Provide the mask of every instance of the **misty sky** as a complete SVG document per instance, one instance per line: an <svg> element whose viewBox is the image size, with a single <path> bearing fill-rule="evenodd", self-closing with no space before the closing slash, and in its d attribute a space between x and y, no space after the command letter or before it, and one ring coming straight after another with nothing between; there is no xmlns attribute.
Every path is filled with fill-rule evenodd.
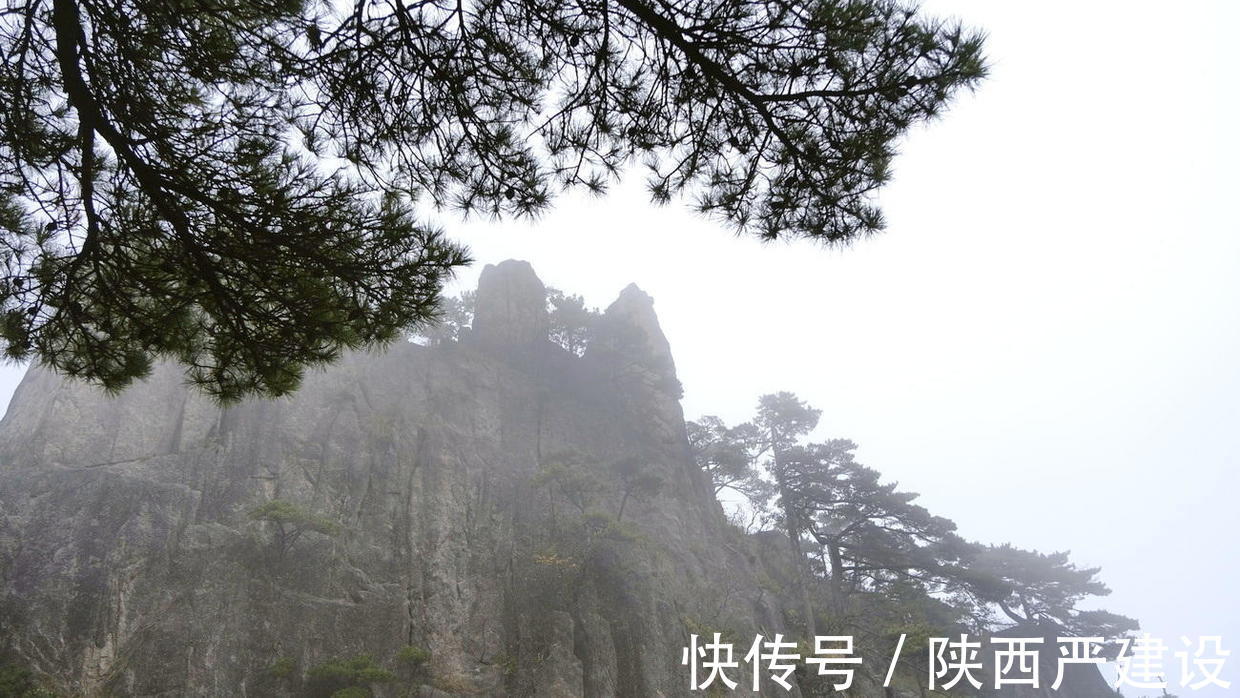
<svg viewBox="0 0 1240 698"><path fill-rule="evenodd" d="M1050 551L1069 548L1080 565L1099 566L1115 593L1100 605L1136 618L1178 650L1180 635L1222 634L1227 649L1240 643L1240 602L1236 600L1240 475L1240 229L1236 212L1240 155L1237 45L1230 35L1240 23L1240 2L1041 2L934 0L922 4L929 14L957 16L987 31L992 73L975 94L964 94L942 119L912 133L895 163L896 179L880 196L889 220L888 232L840 251L805 243L765 245L742 238L678 205L651 208L636 177L604 199L570 195L539 222L443 222L472 249L479 263L460 277L471 286L483 264L513 257L530 260L544 281L604 307L631 281L652 295L677 361L688 418L714 413L732 422L748 419L759 394L789 389L824 411L817 437L848 437L859 443L858 459L915 492L932 512L955 519L965 537ZM20 376L20 368L0 370L3 402ZM1240 691L1240 653L1234 653L1223 673ZM1183 697L1224 695L1221 691L1190 691L1170 687ZM1173 685L1179 671L1167 656Z"/></svg>

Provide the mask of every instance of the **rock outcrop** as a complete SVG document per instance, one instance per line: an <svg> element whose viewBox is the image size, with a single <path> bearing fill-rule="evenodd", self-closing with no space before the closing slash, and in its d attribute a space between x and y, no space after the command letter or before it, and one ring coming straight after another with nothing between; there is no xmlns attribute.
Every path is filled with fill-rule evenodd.
<svg viewBox="0 0 1240 698"><path fill-rule="evenodd" d="M55 696L428 696L645 697L689 695L689 670L680 663L691 636L725 635L741 660L755 636L798 631L787 541L774 531L750 538L726 522L712 488L689 454L674 362L649 296L630 285L598 320L582 357L549 342L545 288L527 263L511 261L483 270L472 329L455 342L429 347L402 343L378 353L356 353L308 379L292 398L220 407L185 387L177 367L163 364L150 378L114 397L40 369L29 371L0 426L0 664L16 664L44 679ZM1106 689L1094 671L1056 697L1093 696ZM750 694L748 671L733 669L737 696ZM885 695L871 677L849 695ZM763 693L800 696L777 687L763 674Z"/></svg>
<svg viewBox="0 0 1240 698"><path fill-rule="evenodd" d="M325 696L350 682L341 660L369 656L375 695L673 696L689 693L680 653L691 632L723 628L743 638L784 629L784 615L688 454L674 365L649 297L633 286L625 290L601 320L597 340L580 359L548 343L544 287L525 262L487 267L480 280L474 329L460 342L431 348L402 343L381 353L356 353L308 380L292 398L219 407L184 387L176 366L160 366L149 379L114 397L36 368L28 372L0 428L0 644L67 696ZM657 490L630 490L617 463L637 463L662 484ZM555 479L556 464L571 461L593 477L587 492ZM278 522L252 513L270 501L285 502L300 517Z"/></svg>

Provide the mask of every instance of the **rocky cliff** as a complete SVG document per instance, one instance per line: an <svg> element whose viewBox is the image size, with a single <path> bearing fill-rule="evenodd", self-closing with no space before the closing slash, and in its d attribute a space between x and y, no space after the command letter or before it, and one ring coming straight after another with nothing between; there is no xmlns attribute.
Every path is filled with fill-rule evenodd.
<svg viewBox="0 0 1240 698"><path fill-rule="evenodd" d="M7 656L29 667L59 694L97 696L254 696L327 695L348 689L382 695L672 696L689 693L680 654L691 633L724 628L741 639L784 630L785 619L767 578L729 525L688 452L672 357L648 296L631 286L608 308L584 357L573 356L548 342L544 287L526 263L509 261L483 271L473 329L459 341L431 348L402 343L381 352L356 354L312 377L290 399L218 407L185 387L176 366L162 366L151 378L114 397L39 369L29 371L0 427L0 641Z"/></svg>
<svg viewBox="0 0 1240 698"><path fill-rule="evenodd" d="M800 633L787 539L772 531L751 538L727 523L710 485L689 454L674 364L649 296L630 285L597 321L583 357L550 343L545 289L528 264L511 261L483 270L471 330L433 347L402 343L381 352L355 354L313 377L291 398L221 408L185 387L176 366L161 366L151 378L114 397L39 369L29 371L0 427L0 698L6 698L6 666L47 689L20 696L440 696L689 696L689 671L680 661L691 635L724 634L741 660L756 634ZM916 695L920 669L890 693L880 687L886 658L875 657L849 695ZM1111 695L1095 670L1073 667L1062 698ZM807 677L789 693L763 677L763 693L831 695L830 688ZM730 673L740 683L733 695L748 695L750 675L744 665ZM1009 689L1010 696L1050 696L1048 690ZM1053 671L1053 657L1044 656L1044 676Z"/></svg>

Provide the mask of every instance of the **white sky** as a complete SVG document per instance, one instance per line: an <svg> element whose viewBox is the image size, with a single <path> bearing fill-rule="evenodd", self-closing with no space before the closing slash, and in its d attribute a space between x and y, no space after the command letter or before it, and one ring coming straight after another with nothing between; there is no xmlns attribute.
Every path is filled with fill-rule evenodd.
<svg viewBox="0 0 1240 698"><path fill-rule="evenodd" d="M966 537L1046 550L1070 549L1080 565L1099 566L1115 593L1101 605L1141 619L1144 628L1179 649L1179 636L1222 634L1229 649L1240 643L1240 603L1236 599L1240 424L1240 230L1235 211L1240 149L1235 28L1240 25L1240 2L1017 2L930 0L925 12L958 17L987 31L992 74L975 95L963 95L943 119L911 134L881 200L889 219L888 232L839 252L804 243L768 245L742 239L677 205L652 209L635 179L603 200L570 195L538 223L444 223L473 249L479 263L461 277L470 286L483 264L513 257L530 260L544 281L604 307L632 280L653 296L684 382L686 416L714 413L733 423L748 418L759 394L790 389L824 411L817 437L847 437L859 442L858 459L918 493L931 511L955 519ZM1225 692L1179 690L1177 660L1167 655L1173 694L1214 697ZM0 395L5 402L21 371L0 368ZM1240 688L1240 655L1233 655L1223 673Z"/></svg>

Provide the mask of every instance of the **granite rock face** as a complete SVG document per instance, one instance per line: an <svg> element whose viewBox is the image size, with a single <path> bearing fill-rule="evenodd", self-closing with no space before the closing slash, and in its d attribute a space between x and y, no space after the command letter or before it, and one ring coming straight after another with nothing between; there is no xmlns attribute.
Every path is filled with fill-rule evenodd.
<svg viewBox="0 0 1240 698"><path fill-rule="evenodd" d="M543 285L526 262L508 262L486 269L479 284L474 330L459 342L431 348L402 343L381 353L358 353L313 376L290 398L220 408L184 387L177 367L163 365L147 380L115 397L35 368L25 377L0 428L0 650L44 676L65 696L325 696L349 682L331 671L332 662L367 655L387 674L370 684L376 695L673 696L690 693L680 653L692 632L724 628L742 638L784 630L784 612L688 454L674 365L649 297L632 286L606 312L596 340L580 359L549 343ZM276 525L250 516L257 507L277 499L333 528L300 531L291 545L280 546ZM563 493L576 491L548 476L548 464L573 458L594 474L588 508ZM611 464L639 462L662 483L657 491L630 492Z"/></svg>
<svg viewBox="0 0 1240 698"><path fill-rule="evenodd" d="M473 336L482 343L510 355L515 350L546 344L549 326L546 308L546 288L526 261L509 260L497 266L488 265L480 277L473 323Z"/></svg>
<svg viewBox="0 0 1240 698"><path fill-rule="evenodd" d="M381 353L358 353L309 378L293 397L221 408L187 389L176 366L162 365L149 379L114 397L39 369L29 371L0 426L0 663L14 662L44 677L56 696L325 696L362 683L377 696L671 697L692 695L681 653L693 634L725 633L741 660L755 635L794 634L796 617L787 541L773 531L749 538L727 523L708 481L689 453L674 362L649 296L633 285L624 290L599 321L583 357L550 343L544 286L527 263L510 261L483 270L472 329L458 341L428 348L402 342ZM1074 697L1110 694L1095 670L1058 693L1010 690L1005 695ZM254 517L255 509L278 502L298 515L279 522ZM749 695L749 674L733 671L740 685L731 695ZM799 696L766 678L762 693ZM881 687L858 684L851 695L885 695Z"/></svg>

